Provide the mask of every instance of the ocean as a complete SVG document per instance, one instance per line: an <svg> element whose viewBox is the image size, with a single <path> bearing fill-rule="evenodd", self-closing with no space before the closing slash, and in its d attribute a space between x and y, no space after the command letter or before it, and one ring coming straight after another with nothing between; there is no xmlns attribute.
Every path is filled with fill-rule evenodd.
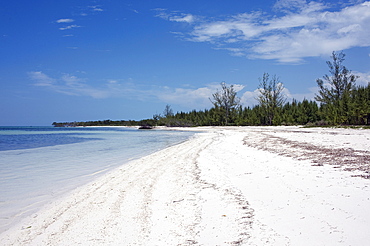
<svg viewBox="0 0 370 246"><path fill-rule="evenodd" d="M194 134L193 132L157 130L139 130L134 128L116 127L56 128L52 127L0 127L0 233L14 225L23 218L34 213L44 205L74 189L93 180L107 172L112 170L132 160L176 144L186 140Z"/></svg>

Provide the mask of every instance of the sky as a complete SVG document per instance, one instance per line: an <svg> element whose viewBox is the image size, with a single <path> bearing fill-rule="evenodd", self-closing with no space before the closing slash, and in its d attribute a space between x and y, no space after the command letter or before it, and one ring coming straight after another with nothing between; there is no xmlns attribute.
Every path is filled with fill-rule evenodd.
<svg viewBox="0 0 370 246"><path fill-rule="evenodd" d="M252 106L257 104L259 80L265 73L276 75L285 87L284 94L288 100L313 100L317 89L316 80L329 73L327 64L333 51L346 53L344 65L359 77L356 85L366 85L370 80L370 1L348 0L341 1L271 0L189 0L185 1L169 0L37 0L2 1L0 8L0 126L47 126L55 122L102 120L136 120L152 118L153 114L161 114L168 103L175 112L208 109L212 107L210 99L219 88L221 81L234 86L243 106Z"/></svg>

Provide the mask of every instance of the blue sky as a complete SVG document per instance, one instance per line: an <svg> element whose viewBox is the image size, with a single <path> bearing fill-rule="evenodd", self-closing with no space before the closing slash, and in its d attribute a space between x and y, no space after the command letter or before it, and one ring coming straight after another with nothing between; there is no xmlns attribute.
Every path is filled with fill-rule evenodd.
<svg viewBox="0 0 370 246"><path fill-rule="evenodd" d="M264 72L278 76L286 88L285 93L288 99L313 99L316 91L316 80L329 72L326 63L333 51L343 51L346 55L345 65L360 77L356 84L363 85L370 81L370 1L347 1L264 0L256 1L234 0L189 0L185 1L163 0L65 0L61 1L47 0L30 1L16 0L2 2L0 9L1 26L0 31L0 125L49 125L53 122L117 119L138 119L150 118L157 113L162 113L166 104L170 104L174 111L201 110L212 107L209 99L223 81L234 85L244 106L255 105L256 89Z"/></svg>

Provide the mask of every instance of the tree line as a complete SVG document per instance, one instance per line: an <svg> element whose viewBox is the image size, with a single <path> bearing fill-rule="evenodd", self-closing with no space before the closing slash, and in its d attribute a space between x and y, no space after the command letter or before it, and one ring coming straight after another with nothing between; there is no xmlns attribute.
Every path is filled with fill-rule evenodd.
<svg viewBox="0 0 370 246"><path fill-rule="evenodd" d="M135 121L137 120L113 120L107 119L109 120L86 121L82 121L66 122L54 122L51 124L55 127L78 127L99 126L130 126L149 125L153 125L155 124L155 120L151 119L143 120Z"/></svg>
<svg viewBox="0 0 370 246"><path fill-rule="evenodd" d="M315 101L305 99L300 102L294 99L290 102L286 102L283 84L276 75L270 76L267 72L259 79L260 83L258 89L258 94L257 98L258 104L252 107L244 107L240 105L240 100L233 86L227 86L225 82L221 83L221 90L214 93L210 99L213 105L212 109L196 111L172 113L170 114L164 112L163 117L155 116L156 123L160 125L175 126L226 126L230 125L241 126L282 125L311 125L315 126L332 125L370 125L370 83L366 86L356 86L355 83L358 77L353 74L343 65L345 54L342 52L337 53L333 52L331 57L333 61L326 61L329 68L329 75L325 75L316 81L319 88L318 94L315 97ZM168 112L170 106L167 105L165 111Z"/></svg>
<svg viewBox="0 0 370 246"><path fill-rule="evenodd" d="M146 126L171 126L175 127L198 126L253 126L276 125L310 125L314 126L335 125L370 125L370 83L366 86L356 86L355 82L359 78L343 65L345 54L342 52L337 53L333 52L331 57L332 61L326 61L329 68L329 73L316 80L319 90L315 97L315 101L305 99L301 102L294 99L291 102L287 102L284 92L284 85L276 75L270 76L267 72L259 79L258 96L256 97L258 104L252 107L244 107L240 104L240 100L233 85L228 86L225 82L221 82L221 89L214 93L210 99L213 105L210 109L200 110L193 110L189 112L180 112L174 113L170 105L166 105L163 114L155 114L152 119L148 119L139 121L113 121L109 120L101 121L75 122L53 123L54 126L102 126L106 125L129 126L139 125Z"/></svg>

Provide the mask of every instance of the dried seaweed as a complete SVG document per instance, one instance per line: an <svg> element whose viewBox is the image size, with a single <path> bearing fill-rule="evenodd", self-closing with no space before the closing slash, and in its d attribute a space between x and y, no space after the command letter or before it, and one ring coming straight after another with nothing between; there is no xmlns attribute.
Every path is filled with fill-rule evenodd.
<svg viewBox="0 0 370 246"><path fill-rule="evenodd" d="M370 151L356 150L349 148L330 148L316 145L304 142L293 141L285 138L279 137L266 133L260 133L257 135L252 137L245 137L242 144L252 147L278 154L283 156L290 157L300 160L307 160L311 161L313 166L333 165L336 168L340 168L346 171L359 171L364 173L362 174L352 176L370 179Z"/></svg>

